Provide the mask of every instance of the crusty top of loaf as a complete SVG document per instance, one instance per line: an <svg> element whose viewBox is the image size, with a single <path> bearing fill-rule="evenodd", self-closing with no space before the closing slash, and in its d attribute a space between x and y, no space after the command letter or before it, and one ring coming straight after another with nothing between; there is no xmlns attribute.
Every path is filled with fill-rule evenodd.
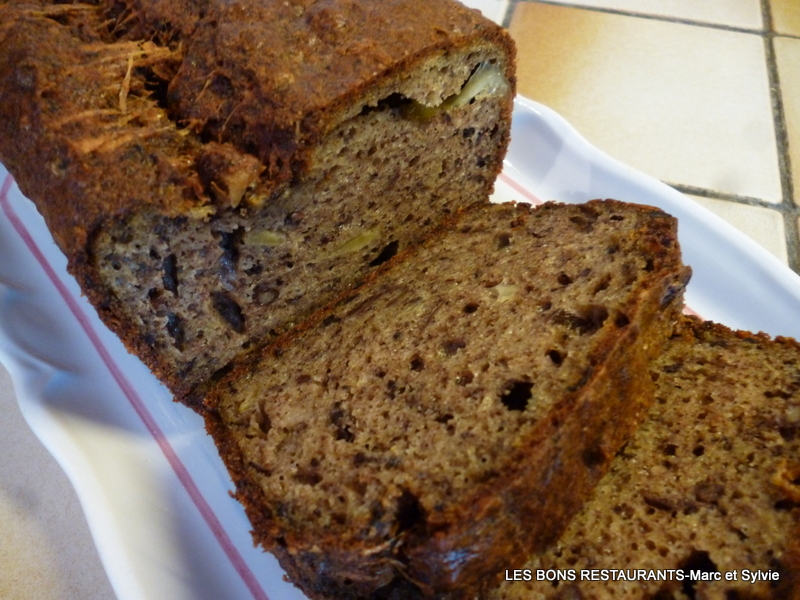
<svg viewBox="0 0 800 600"><path fill-rule="evenodd" d="M264 142L255 136L286 136L289 146L313 143L315 136L327 130L343 116L360 111L363 103L353 106L354 100L370 94L376 81L384 78L403 79L409 76L408 69L422 57L443 51L454 51L482 39L482 43L510 47L509 39L499 27L453 1L386 0L369 2L350 0L293 0L242 0L234 4L219 1L203 3L206 15L195 23L183 62L169 90L172 109L195 127L210 128L224 139L234 139L240 131L258 145ZM411 89L409 96L432 106L458 90L460 82L443 77L441 89ZM169 3L158 3L157 8L174 6ZM381 96L368 98L374 104Z"/></svg>
<svg viewBox="0 0 800 600"><path fill-rule="evenodd" d="M248 171L267 195L302 174L314 144L338 122L396 90L423 103L435 104L465 80L425 93L414 89L411 68L444 53L491 46L508 55L507 76L513 82L511 41L502 29L452 0L315 1L244 0L240 2L160 0L67 5L41 1L0 5L0 158L40 209L64 253L81 262L88 237L101 218L119 216L144 206L166 214L201 218L215 210L211 182L232 169Z"/></svg>

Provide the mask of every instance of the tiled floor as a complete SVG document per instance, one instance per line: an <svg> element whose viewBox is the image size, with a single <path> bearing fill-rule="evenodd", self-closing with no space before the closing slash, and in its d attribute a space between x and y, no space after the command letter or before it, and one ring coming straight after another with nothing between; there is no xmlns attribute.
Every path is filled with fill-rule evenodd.
<svg viewBox="0 0 800 600"><path fill-rule="evenodd" d="M488 16L508 26L518 45L519 92L556 110L597 147L620 160L679 189L750 236L800 274L800 0L562 0L466 0Z"/></svg>

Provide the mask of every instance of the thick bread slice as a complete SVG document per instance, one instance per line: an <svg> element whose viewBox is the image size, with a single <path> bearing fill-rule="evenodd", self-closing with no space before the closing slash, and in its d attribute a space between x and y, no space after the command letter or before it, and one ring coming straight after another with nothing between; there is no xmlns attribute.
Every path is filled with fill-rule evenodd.
<svg viewBox="0 0 800 600"><path fill-rule="evenodd" d="M485 205L466 212L455 225L375 276L360 289L280 340L250 364L240 366L208 397L208 423L252 523L255 541L276 554L294 582L313 598L381 598L392 591L404 598L420 593L461 595L493 581L510 561L553 542L633 431L653 397L647 363L659 352L681 307L689 270L681 264L674 219L657 209L611 201L595 201L582 205Z"/></svg>
<svg viewBox="0 0 800 600"><path fill-rule="evenodd" d="M795 599L800 598L800 344L790 339L732 331L721 325L688 319L654 366L657 400L643 425L616 459L589 502L550 551L526 563L516 560L507 567L530 570L532 582L507 582L485 598L493 600L575 599L582 600ZM537 571L560 570L565 574L562 582L537 581ZM603 580L580 580L583 571Z"/></svg>
<svg viewBox="0 0 800 600"><path fill-rule="evenodd" d="M103 0L91 5L34 0L0 5L0 158L42 213L82 287L104 320L179 396L186 396L240 352L272 337L359 280L394 253L418 242L430 228L468 202L486 202L508 144L514 77L513 43L501 28L452 0L241 0L237 1Z"/></svg>

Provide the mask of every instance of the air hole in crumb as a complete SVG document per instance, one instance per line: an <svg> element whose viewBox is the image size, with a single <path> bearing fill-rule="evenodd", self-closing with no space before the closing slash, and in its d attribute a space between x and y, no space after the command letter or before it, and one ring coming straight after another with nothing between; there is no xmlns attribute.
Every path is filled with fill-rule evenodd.
<svg viewBox="0 0 800 600"><path fill-rule="evenodd" d="M561 365L564 359L564 355L560 351L552 349L547 352L547 355L555 365Z"/></svg>
<svg viewBox="0 0 800 600"><path fill-rule="evenodd" d="M533 383L522 381L513 381L507 384L500 397L502 403L508 410L519 411L523 411L527 408L528 404L532 397L532 393Z"/></svg>
<svg viewBox="0 0 800 600"><path fill-rule="evenodd" d="M654 269L654 262L652 258L648 258L646 262L646 264L644 270L648 272L652 272Z"/></svg>
<svg viewBox="0 0 800 600"><path fill-rule="evenodd" d="M621 328L625 327L630 324L630 319L623 313L619 313L616 317L614 323L616 327Z"/></svg>
<svg viewBox="0 0 800 600"><path fill-rule="evenodd" d="M675 456L677 451L677 445L673 444L668 444L664 447L663 454L669 456Z"/></svg>
<svg viewBox="0 0 800 600"><path fill-rule="evenodd" d="M468 314L472 314L478 310L478 304L473 303L469 303L464 306L463 312Z"/></svg>
<svg viewBox="0 0 800 600"><path fill-rule="evenodd" d="M397 533L410 529L419 523L424 522L425 518L424 509L416 496L408 490L404 490L397 500L395 517L397 522Z"/></svg>
<svg viewBox="0 0 800 600"><path fill-rule="evenodd" d="M605 455L599 447L589 447L583 450L582 457L583 462L587 467L592 468L601 465L605 462Z"/></svg>
<svg viewBox="0 0 800 600"><path fill-rule="evenodd" d="M558 282L558 283L565 286L571 284L573 280L570 276L563 272L560 272L557 278Z"/></svg>
<svg viewBox="0 0 800 600"><path fill-rule="evenodd" d="M177 296L178 290L178 281L176 255L171 254L165 258L162 263L162 280L164 288Z"/></svg>
<svg viewBox="0 0 800 600"><path fill-rule="evenodd" d="M225 292L221 291L212 292L212 305L214 309L232 329L238 333L244 333L245 321L244 315L238 303Z"/></svg>
<svg viewBox="0 0 800 600"><path fill-rule="evenodd" d="M789 499L782 499L775 502L774 506L775 510L784 511L792 511L800 507L800 503L795 502Z"/></svg>
<svg viewBox="0 0 800 600"><path fill-rule="evenodd" d="M323 477L318 471L318 470L312 467L301 467L293 476L294 479L303 484L313 487L322 481Z"/></svg>
<svg viewBox="0 0 800 600"><path fill-rule="evenodd" d="M376 258L369 263L372 267L378 266L382 264L390 259L397 254L399 247L399 241L392 241L384 247Z"/></svg>
<svg viewBox="0 0 800 600"><path fill-rule="evenodd" d="M688 599L696 600L696 592L695 588L697 580L690 579L690 573L698 571L708 573L714 573L719 572L716 564L712 561L708 552L695 550L690 555L683 563L680 567L685 574L685 578L682 585L682 590Z"/></svg>
<svg viewBox="0 0 800 600"><path fill-rule="evenodd" d="M705 450L704 446L700 445L698 445L693 449L693 453L696 457L700 457L704 454Z"/></svg>
<svg viewBox="0 0 800 600"><path fill-rule="evenodd" d="M336 402L329 414L330 422L334 425L335 431L334 436L336 440L341 440L347 442L354 442L355 436L351 429L354 425L355 421L350 413L342 408L340 403Z"/></svg>
<svg viewBox="0 0 800 600"><path fill-rule="evenodd" d="M223 251L220 256L219 261L220 277L227 278L234 277L238 266L239 256L239 247L242 241L244 233L244 228L237 228L230 232L220 231L218 233L220 237L219 246Z"/></svg>
<svg viewBox="0 0 800 600"><path fill-rule="evenodd" d="M511 238L510 234L506 233L501 233L496 236L497 244L497 249L503 249L509 246L511 242Z"/></svg>
<svg viewBox="0 0 800 600"><path fill-rule="evenodd" d="M442 344L442 350L446 356L451 356L455 355L458 350L466 347L466 342L460 339L456 339L454 340L448 340Z"/></svg>
<svg viewBox="0 0 800 600"><path fill-rule="evenodd" d="M341 321L341 318L334 314L330 314L325 317L322 321L322 325L324 326L328 326Z"/></svg>
<svg viewBox="0 0 800 600"><path fill-rule="evenodd" d="M255 417L256 423L259 429L264 435L268 434L272 427L272 421L260 405L255 412Z"/></svg>
<svg viewBox="0 0 800 600"><path fill-rule="evenodd" d="M786 426L778 428L779 433L785 442L792 442L798 437L798 433L800 430L800 426Z"/></svg>
<svg viewBox="0 0 800 600"><path fill-rule="evenodd" d="M172 337L175 348L183 352L185 345L185 332L182 320L179 316L173 313L170 313L167 318L167 332Z"/></svg>
<svg viewBox="0 0 800 600"><path fill-rule="evenodd" d="M553 321L557 324L566 326L577 331L582 335L590 335L595 333L600 330L608 317L608 310L602 305L594 305L594 304L582 308L579 313L562 310L557 311L553 316Z"/></svg>
<svg viewBox="0 0 800 600"><path fill-rule="evenodd" d="M416 356L410 361L410 366L411 370L418 372L424 370L425 366L424 360L420 356Z"/></svg>

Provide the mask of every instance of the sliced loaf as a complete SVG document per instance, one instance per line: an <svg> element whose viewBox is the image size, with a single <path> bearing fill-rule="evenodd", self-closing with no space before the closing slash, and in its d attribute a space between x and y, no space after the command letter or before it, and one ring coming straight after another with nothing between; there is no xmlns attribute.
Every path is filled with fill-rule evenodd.
<svg viewBox="0 0 800 600"><path fill-rule="evenodd" d="M556 539L635 428L653 397L647 365L659 352L681 307L688 271L681 263L674 219L657 209L611 201L594 201L584 205L484 205L465 212L457 222L417 250L393 261L354 293L324 311L230 374L208 397L208 423L253 526L255 541L276 554L294 582L313 598L413 597L420 594L467 594L491 583L514 558L541 549Z"/></svg>
<svg viewBox="0 0 800 600"><path fill-rule="evenodd" d="M41 212L82 287L106 323L180 396L185 398L241 351L272 337L359 280L394 253L418 242L432 226L467 203L487 201L508 143L514 83L513 44L504 30L453 0L257 0L185 2L177 0L106 0L79 4L34 0L0 4L0 158Z"/></svg>
<svg viewBox="0 0 800 600"><path fill-rule="evenodd" d="M550 551L526 563L518 560L508 563L509 577L528 578L532 581L508 581L484 598L491 600L532 600L548 598L562 600L715 600L754 599L795 600L800 597L800 346L793 340L732 331L721 325L688 320L653 367L657 400L644 424L614 461L609 474L598 486L593 497Z"/></svg>

